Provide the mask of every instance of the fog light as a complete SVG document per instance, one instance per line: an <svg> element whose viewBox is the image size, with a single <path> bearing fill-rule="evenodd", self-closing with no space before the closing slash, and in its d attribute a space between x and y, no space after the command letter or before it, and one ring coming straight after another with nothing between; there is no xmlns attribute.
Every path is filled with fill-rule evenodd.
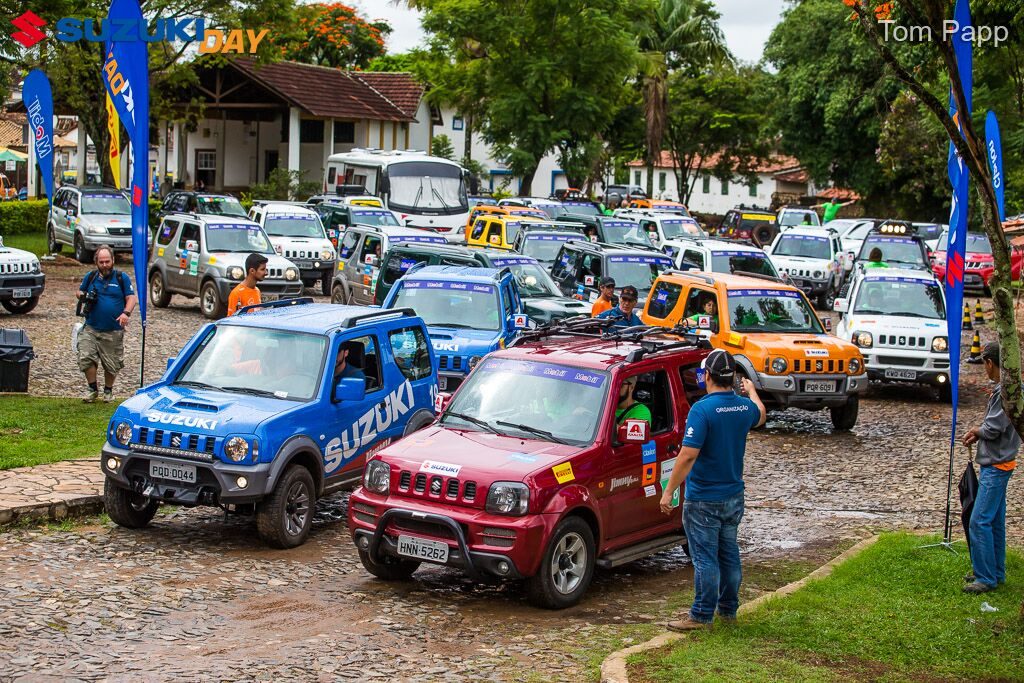
<svg viewBox="0 0 1024 683"><path fill-rule="evenodd" d="M940 374L937 378L938 383L942 384L946 383L947 379L946 375Z"/></svg>
<svg viewBox="0 0 1024 683"><path fill-rule="evenodd" d="M792 380L788 378L787 378L784 383L784 387L788 388L792 386Z"/></svg>
<svg viewBox="0 0 1024 683"><path fill-rule="evenodd" d="M321 263L319 261L315 261L314 264L314 268L318 269L321 267Z"/></svg>
<svg viewBox="0 0 1024 683"><path fill-rule="evenodd" d="M369 539L365 536L360 536L357 543L360 549L364 550L368 550L369 546Z"/></svg>
<svg viewBox="0 0 1024 683"><path fill-rule="evenodd" d="M248 479L244 476L238 476L236 479L236 484L237 488L241 489L245 489L248 484Z"/></svg>
<svg viewBox="0 0 1024 683"><path fill-rule="evenodd" d="M109 470L117 471L119 465L119 461L116 457L111 457L106 461L106 465Z"/></svg>
<svg viewBox="0 0 1024 683"><path fill-rule="evenodd" d="M497 568L498 572L503 575L507 575L511 569L507 561L502 561L498 563Z"/></svg>

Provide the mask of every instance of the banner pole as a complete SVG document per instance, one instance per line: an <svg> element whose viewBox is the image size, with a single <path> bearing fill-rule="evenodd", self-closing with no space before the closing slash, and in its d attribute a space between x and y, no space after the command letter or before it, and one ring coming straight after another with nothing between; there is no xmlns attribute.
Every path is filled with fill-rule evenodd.
<svg viewBox="0 0 1024 683"><path fill-rule="evenodd" d="M144 387L145 383L145 359L146 337L146 327L147 329L146 321L142 321L141 345L140 356L140 374L139 385L140 389ZM947 502L947 510L948 508L948 500Z"/></svg>

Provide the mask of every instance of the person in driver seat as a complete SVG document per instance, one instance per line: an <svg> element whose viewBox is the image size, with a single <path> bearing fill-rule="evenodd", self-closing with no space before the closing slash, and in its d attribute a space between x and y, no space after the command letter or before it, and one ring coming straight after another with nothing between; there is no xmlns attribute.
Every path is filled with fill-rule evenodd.
<svg viewBox="0 0 1024 683"><path fill-rule="evenodd" d="M365 374L361 368L356 366L357 361L360 363L363 356L363 345L355 341L347 341L342 343L338 353L334 370L334 381L336 385L341 379L354 378L365 380L366 378ZM350 353L353 357L351 363L349 360Z"/></svg>
<svg viewBox="0 0 1024 683"><path fill-rule="evenodd" d="M652 420L652 415L649 407L636 400L635 395L638 376L632 376L623 381L619 389L619 399L616 411L616 426L621 425L628 419L634 419L645 420L650 424Z"/></svg>

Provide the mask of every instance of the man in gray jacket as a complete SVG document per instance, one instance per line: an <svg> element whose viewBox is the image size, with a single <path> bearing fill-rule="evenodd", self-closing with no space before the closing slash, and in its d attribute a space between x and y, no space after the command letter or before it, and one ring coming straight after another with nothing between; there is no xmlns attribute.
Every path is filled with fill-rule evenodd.
<svg viewBox="0 0 1024 683"><path fill-rule="evenodd" d="M979 486L970 521L970 550L973 573L965 578L969 581L963 592L976 594L990 591L1006 581L1005 560L1005 526L1007 485L1015 467L1016 456L1022 442L1004 409L1000 385L1000 348L998 342L990 342L983 348L982 357L988 378L997 383L990 397L985 418L979 427L969 430L962 439L965 446L977 444L976 461L980 467Z"/></svg>

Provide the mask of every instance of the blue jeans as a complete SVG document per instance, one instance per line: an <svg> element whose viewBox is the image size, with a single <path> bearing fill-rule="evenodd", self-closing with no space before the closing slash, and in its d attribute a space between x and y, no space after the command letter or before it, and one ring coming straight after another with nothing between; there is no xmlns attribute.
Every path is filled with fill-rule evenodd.
<svg viewBox="0 0 1024 683"><path fill-rule="evenodd" d="M742 493L722 501L684 501L683 519L691 556L694 566L695 599L689 615L695 622L712 623L716 607L720 616L735 618L739 604L739 590L742 576L739 550L737 540L738 526L744 514L744 498Z"/></svg>
<svg viewBox="0 0 1024 683"><path fill-rule="evenodd" d="M989 586L995 586L1006 581L1005 558L1005 537L1006 489L1013 471L1005 471L992 466L980 466L979 487L969 523L970 539L970 552L975 580Z"/></svg>

